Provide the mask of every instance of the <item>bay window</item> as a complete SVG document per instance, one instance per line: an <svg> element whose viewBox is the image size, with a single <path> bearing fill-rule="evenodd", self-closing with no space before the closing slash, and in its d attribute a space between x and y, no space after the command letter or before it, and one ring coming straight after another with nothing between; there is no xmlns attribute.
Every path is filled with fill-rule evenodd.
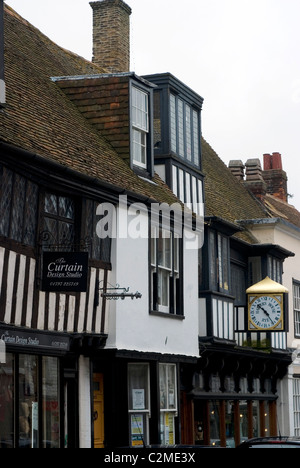
<svg viewBox="0 0 300 468"><path fill-rule="evenodd" d="M209 236L210 267L210 282L212 290L228 293L229 291L229 241L227 237L221 234L214 231L210 231Z"/></svg>
<svg viewBox="0 0 300 468"><path fill-rule="evenodd" d="M177 154L184 159L198 167L200 163L200 112L192 107L180 98L170 93L170 129L171 151Z"/></svg>
<svg viewBox="0 0 300 468"><path fill-rule="evenodd" d="M195 213L200 216L204 216L204 206L203 185L203 181L199 178L187 171L180 168L174 164L172 167L172 185L173 193L190 209Z"/></svg>
<svg viewBox="0 0 300 468"><path fill-rule="evenodd" d="M201 171L202 164L201 149L201 112L204 99L188 87L170 73L164 74L148 75L143 78L157 86L153 89L154 99L154 132L155 154L163 157L158 164L166 163L168 158L180 160L182 164L196 171Z"/></svg>

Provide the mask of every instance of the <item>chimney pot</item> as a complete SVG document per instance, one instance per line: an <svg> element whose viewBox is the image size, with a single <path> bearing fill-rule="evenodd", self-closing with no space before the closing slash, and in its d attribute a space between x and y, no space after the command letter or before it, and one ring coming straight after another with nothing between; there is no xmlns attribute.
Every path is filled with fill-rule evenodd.
<svg viewBox="0 0 300 468"><path fill-rule="evenodd" d="M283 170L282 162L282 158L280 153L276 152L274 152L272 158L272 169L275 170Z"/></svg>
<svg viewBox="0 0 300 468"><path fill-rule="evenodd" d="M263 155L264 161L264 170L271 170L272 168L272 155L270 154L265 154Z"/></svg>

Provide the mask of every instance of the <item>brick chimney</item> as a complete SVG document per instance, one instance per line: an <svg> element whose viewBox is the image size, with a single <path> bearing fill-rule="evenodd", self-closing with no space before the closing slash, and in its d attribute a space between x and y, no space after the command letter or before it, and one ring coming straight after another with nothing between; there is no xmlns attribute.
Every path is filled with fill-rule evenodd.
<svg viewBox="0 0 300 468"><path fill-rule="evenodd" d="M129 72L130 66L130 16L132 11L130 7L121 0L102 0L90 3L93 10L93 62L105 69L110 73L116 73Z"/></svg>
<svg viewBox="0 0 300 468"><path fill-rule="evenodd" d="M282 158L281 154L276 152L272 154L264 154L264 170L262 174L263 178L267 185L267 193L272 195L281 200L286 202L288 201L287 182L288 178L286 173L283 169L282 162Z"/></svg>
<svg viewBox="0 0 300 468"><path fill-rule="evenodd" d="M6 98L5 78L4 73L4 4L3 0L0 0L0 108L4 106L5 106Z"/></svg>

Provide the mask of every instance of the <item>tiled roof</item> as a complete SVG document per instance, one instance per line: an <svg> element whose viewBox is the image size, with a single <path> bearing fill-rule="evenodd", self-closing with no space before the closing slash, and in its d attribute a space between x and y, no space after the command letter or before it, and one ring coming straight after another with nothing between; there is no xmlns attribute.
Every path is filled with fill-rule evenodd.
<svg viewBox="0 0 300 468"><path fill-rule="evenodd" d="M5 6L5 55L7 98L7 106L0 114L0 141L10 144L72 169L80 173L160 202L174 203L178 200L156 174L152 184L138 177L120 157L107 140L102 137L97 129L88 122L60 88L51 78L55 76L97 75L107 72L90 62L56 45L44 35L10 8ZM267 218L268 214L257 200L235 178L208 143L203 138L203 169L205 177L206 216L216 216L232 223L242 219L254 219ZM235 236L253 244L255 240L247 231Z"/></svg>
<svg viewBox="0 0 300 468"><path fill-rule="evenodd" d="M203 166L203 171L205 175L205 194L206 216L216 216L234 224L237 220L248 219L259 219L268 217L262 206L237 179L233 176L231 172L208 143L202 138ZM236 234L236 236L250 243L255 243L256 241L250 233L246 232Z"/></svg>
<svg viewBox="0 0 300 468"><path fill-rule="evenodd" d="M112 147L85 118L62 91L50 78L54 76L68 76L105 73L105 71L86 60L56 45L38 30L18 15L13 9L5 6L5 55L7 99L7 106L0 114L0 140L60 164L83 174L146 197L162 202L173 203L177 200L169 188L155 175L155 184L148 183L139 178L119 156Z"/></svg>
<svg viewBox="0 0 300 468"><path fill-rule="evenodd" d="M267 194L265 198L265 202L264 203L266 208L271 216L276 218L278 217L290 223L299 228L300 228L300 213L294 206L279 199L271 195Z"/></svg>
<svg viewBox="0 0 300 468"><path fill-rule="evenodd" d="M268 194L264 198L263 203L256 199L252 193L248 190L244 184L235 177L207 142L203 139L202 143L203 155L203 170L206 176L205 181L206 211L206 216L217 216L233 223L244 220L264 220L274 218L279 218L300 228L300 213L294 206ZM235 236L250 243L257 243L257 241L250 232L246 230Z"/></svg>

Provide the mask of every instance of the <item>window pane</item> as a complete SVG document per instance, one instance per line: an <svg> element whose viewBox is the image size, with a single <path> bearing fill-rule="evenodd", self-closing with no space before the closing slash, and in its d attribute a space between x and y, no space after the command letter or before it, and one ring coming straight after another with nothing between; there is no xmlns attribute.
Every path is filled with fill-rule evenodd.
<svg viewBox="0 0 300 468"><path fill-rule="evenodd" d="M162 144L161 146L162 141L161 126L161 110L160 101L161 97L159 91L154 91L153 96L154 106L154 117L153 121L154 133L154 147L157 151L162 149Z"/></svg>
<svg viewBox="0 0 300 468"><path fill-rule="evenodd" d="M64 197L60 197L58 198L59 212L59 216L73 220L74 220L75 215L75 211L74 202L72 199Z"/></svg>
<svg viewBox="0 0 300 468"><path fill-rule="evenodd" d="M9 170L3 167L2 169L0 183L1 181L0 190L0 197L1 195L0 202L0 235L7 237L9 236L10 217L11 211L12 190L13 184L13 173Z"/></svg>
<svg viewBox="0 0 300 468"><path fill-rule="evenodd" d="M59 235L58 244L67 246L71 247L74 242L74 225L68 223L60 222L58 223L59 231Z"/></svg>
<svg viewBox="0 0 300 468"><path fill-rule="evenodd" d="M198 180L198 202L201 204L203 204L203 184L201 180Z"/></svg>
<svg viewBox="0 0 300 468"><path fill-rule="evenodd" d="M193 209L194 213L198 214L198 203L197 186L197 181L196 177L192 176L192 183L193 201Z"/></svg>
<svg viewBox="0 0 300 468"><path fill-rule="evenodd" d="M294 291L294 311L295 329L295 334L298 338L300 335L300 286L295 284L293 289Z"/></svg>
<svg viewBox="0 0 300 468"><path fill-rule="evenodd" d="M177 197L178 195L178 174L177 176L178 170L176 166L173 166L173 192Z"/></svg>
<svg viewBox="0 0 300 468"><path fill-rule="evenodd" d="M219 273L219 287L227 291L229 290L229 276L228 253L228 240L227 238L220 235L218 235L218 251Z"/></svg>
<svg viewBox="0 0 300 468"><path fill-rule="evenodd" d="M199 138L199 118L198 113L197 111L193 111L193 140L194 160L194 165L199 166L200 158L200 154L199 147L200 149Z"/></svg>
<svg viewBox="0 0 300 468"><path fill-rule="evenodd" d="M172 269L171 254L171 238L163 238L161 233L159 240L158 241L158 262L159 266L164 267L168 269Z"/></svg>
<svg viewBox="0 0 300 468"><path fill-rule="evenodd" d="M259 401L253 401L253 437L260 437L261 432L260 427L260 414Z"/></svg>
<svg viewBox="0 0 300 468"><path fill-rule="evenodd" d="M151 265L156 268L156 256L157 252L156 251L157 235L157 231L155 227L153 226L151 226Z"/></svg>
<svg viewBox="0 0 300 468"><path fill-rule="evenodd" d="M227 401L226 404L226 443L228 448L235 448L235 412L237 408L237 405L232 401Z"/></svg>
<svg viewBox="0 0 300 468"><path fill-rule="evenodd" d="M295 334L298 338L300 335L300 311L296 311L295 309Z"/></svg>
<svg viewBox="0 0 300 468"><path fill-rule="evenodd" d="M10 211L11 204L12 182L12 172L5 169L6 168L1 168L0 176L0 183L1 181L0 190L0 230L0 234L8 238L9 233Z"/></svg>
<svg viewBox="0 0 300 468"><path fill-rule="evenodd" d="M19 443L19 448L38 448L38 441L39 439L38 434L39 430L38 423L39 419L38 406L38 362L36 356L20 355L19 362Z"/></svg>
<svg viewBox="0 0 300 468"><path fill-rule="evenodd" d="M43 357L43 448L59 448L60 444L60 417L59 394L59 381L58 358Z"/></svg>
<svg viewBox="0 0 300 468"><path fill-rule="evenodd" d="M130 413L130 443L131 447L136 448L141 448L149 444L149 413L140 413L142 414L134 413Z"/></svg>
<svg viewBox="0 0 300 468"><path fill-rule="evenodd" d="M228 255L229 255L228 248L228 239L225 237L223 237L222 240L222 245L223 265L223 274L224 288L227 292L229 289L229 274Z"/></svg>
<svg viewBox="0 0 300 468"><path fill-rule="evenodd" d="M210 404L210 437L211 445L216 446L220 446L221 444L220 429L220 405L219 401L212 401Z"/></svg>
<svg viewBox="0 0 300 468"><path fill-rule="evenodd" d="M179 271L179 254L180 240L179 236L175 235L174 236L174 271L178 273Z"/></svg>
<svg viewBox="0 0 300 468"><path fill-rule="evenodd" d="M85 235L91 242L89 245L89 253L91 259L100 260L100 249L101 241L100 237L96 233L96 216L97 204L91 200L86 200L86 212L84 224L85 226Z"/></svg>
<svg viewBox="0 0 300 468"><path fill-rule="evenodd" d="M14 360L12 354L6 354L6 364L0 364L0 448L14 448Z"/></svg>
<svg viewBox="0 0 300 468"><path fill-rule="evenodd" d="M192 140L191 129L191 110L190 106L186 105L186 152L188 161L192 161Z"/></svg>
<svg viewBox="0 0 300 468"><path fill-rule="evenodd" d="M222 261L223 263L222 248L222 238L219 234L218 236L218 254L219 272L219 284L220 288L223 288L223 266Z"/></svg>
<svg viewBox="0 0 300 468"><path fill-rule="evenodd" d="M160 406L161 410L177 410L177 403L176 380L176 366L172 364L160 364L159 369L160 396Z"/></svg>
<svg viewBox="0 0 300 468"><path fill-rule="evenodd" d="M167 366L165 365L160 365L159 368L159 375L160 395L160 408L162 409L166 409L168 408L167 397Z"/></svg>
<svg viewBox="0 0 300 468"><path fill-rule="evenodd" d="M246 401L240 401L239 405L240 421L240 438L241 442L248 440L249 427L248 414L248 402Z"/></svg>
<svg viewBox="0 0 300 468"><path fill-rule="evenodd" d="M209 235L209 243L210 263L210 276L211 288L215 290L217 286L217 256L216 241L216 237L215 232L210 232Z"/></svg>
<svg viewBox="0 0 300 468"><path fill-rule="evenodd" d="M45 198L45 212L51 214L56 215L58 214L57 197L56 195L52 194L46 193Z"/></svg>
<svg viewBox="0 0 300 468"><path fill-rule="evenodd" d="M45 238L43 241L43 246L49 245L56 245L58 242L57 237L58 239L58 230L57 221L54 219L45 217L44 220L44 224Z"/></svg>
<svg viewBox="0 0 300 468"><path fill-rule="evenodd" d="M148 364L128 364L128 380L129 402L129 411L137 411L150 410L149 397L149 369Z"/></svg>
<svg viewBox="0 0 300 468"><path fill-rule="evenodd" d="M133 126L134 126L148 133L148 95L137 88L133 87L132 98L132 108Z"/></svg>
<svg viewBox="0 0 300 468"><path fill-rule="evenodd" d="M161 444L167 446L171 446L175 445L175 417L174 413L162 412L164 413L161 413L160 423L161 427Z"/></svg>
<svg viewBox="0 0 300 468"><path fill-rule="evenodd" d="M179 154L182 158L183 157L185 156L184 151L184 111L183 100L182 102L179 98L178 100L178 116L179 142Z"/></svg>
<svg viewBox="0 0 300 468"><path fill-rule="evenodd" d="M7 237L24 244L34 246L35 242L37 218L37 212L38 190L37 186L24 178L0 166L0 235Z"/></svg>
<svg viewBox="0 0 300 468"><path fill-rule="evenodd" d="M266 400L266 402L264 402L264 435L265 437L269 437L270 435L270 411L269 404Z"/></svg>
<svg viewBox="0 0 300 468"><path fill-rule="evenodd" d="M184 182L184 171L181 169L179 169L179 199L184 203L185 203L185 199Z"/></svg>
<svg viewBox="0 0 300 468"><path fill-rule="evenodd" d="M198 180L198 215L203 217L204 215L204 209L203 192L203 184L201 180Z"/></svg>
<svg viewBox="0 0 300 468"><path fill-rule="evenodd" d="M134 129L133 132L133 159L134 163L142 167L146 167L146 134L140 131L138 131Z"/></svg>
<svg viewBox="0 0 300 468"><path fill-rule="evenodd" d="M186 173L186 204L189 209L192 209L192 204L191 187L191 176L187 171Z"/></svg>
<svg viewBox="0 0 300 468"><path fill-rule="evenodd" d="M45 233L43 241L43 245L53 248L66 248L69 250L73 249L75 240L75 205L74 200L67 197L62 197L54 195L55 194L46 193L45 198L45 206L44 229ZM66 222L65 220L70 220L70 222Z"/></svg>
<svg viewBox="0 0 300 468"><path fill-rule="evenodd" d="M168 365L168 409L173 410L177 409L176 394L176 366L174 365Z"/></svg>
<svg viewBox="0 0 300 468"><path fill-rule="evenodd" d="M24 214L25 198L26 198L25 194L26 182L24 178L19 176L20 175L15 175L15 179L14 186L12 203L11 228L10 237L18 242L22 242L23 238L23 224Z"/></svg>
<svg viewBox="0 0 300 468"><path fill-rule="evenodd" d="M176 99L174 95L170 95L170 124L171 144L171 149L175 154L177 151L177 135L176 106Z"/></svg>
<svg viewBox="0 0 300 468"><path fill-rule="evenodd" d="M24 244L34 246L36 239L37 214L38 204L38 187L30 182L27 182L27 190L25 210L24 223Z"/></svg>
<svg viewBox="0 0 300 468"><path fill-rule="evenodd" d="M165 270L159 269L158 276L158 304L164 307L169 307L169 290L170 272Z"/></svg>

